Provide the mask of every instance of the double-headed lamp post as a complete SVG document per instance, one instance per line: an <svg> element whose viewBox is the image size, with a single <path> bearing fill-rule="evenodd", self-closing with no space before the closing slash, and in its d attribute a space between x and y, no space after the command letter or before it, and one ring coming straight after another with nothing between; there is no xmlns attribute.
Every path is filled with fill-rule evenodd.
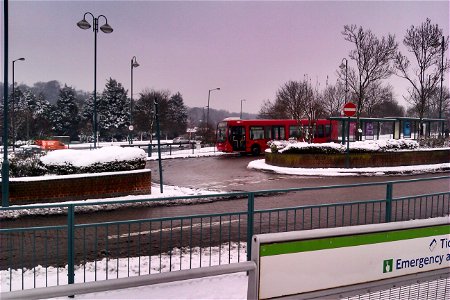
<svg viewBox="0 0 450 300"><path fill-rule="evenodd" d="M240 112L240 119L242 119L242 103L246 101L247 100L243 99L241 101L241 105L240 109L241 107Z"/></svg>
<svg viewBox="0 0 450 300"><path fill-rule="evenodd" d="M218 90L220 90L220 87L212 89L211 88L208 92L208 96L207 111L206 124L208 132L209 130L209 118L210 98L211 91Z"/></svg>
<svg viewBox="0 0 450 300"><path fill-rule="evenodd" d="M133 129L134 131L133 122L133 69L138 67L140 65L137 63L136 56L132 56L134 57L131 60L131 85L130 104L130 123L129 127L130 133L130 138L129 143L132 144L133 144Z"/></svg>
<svg viewBox="0 0 450 300"><path fill-rule="evenodd" d="M84 15L82 20L77 23L78 27L85 30L91 28L91 24L86 20L86 15L90 15L93 20L94 44L94 87L93 118L93 122L94 148L96 148L97 144L97 132L98 128L97 111L97 92L96 87L97 65L97 44L98 22L102 16L105 20L105 25L100 26L100 30L105 33L113 33L113 28L108 24L107 19L104 15L100 15L96 18L91 12L86 12Z"/></svg>
<svg viewBox="0 0 450 300"><path fill-rule="evenodd" d="M12 61L12 110L11 119L12 139L13 153L15 150L15 135L16 137L15 130L15 102L16 98L15 93L15 62L19 61L23 61L26 59L22 57Z"/></svg>

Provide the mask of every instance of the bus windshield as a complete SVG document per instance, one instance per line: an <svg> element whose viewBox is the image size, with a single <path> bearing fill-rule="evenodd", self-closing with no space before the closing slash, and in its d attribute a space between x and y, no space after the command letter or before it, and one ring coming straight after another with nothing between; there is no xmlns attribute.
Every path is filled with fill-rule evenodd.
<svg viewBox="0 0 450 300"><path fill-rule="evenodd" d="M226 141L226 137L227 123L225 122L221 122L218 124L217 133L217 142L224 142Z"/></svg>

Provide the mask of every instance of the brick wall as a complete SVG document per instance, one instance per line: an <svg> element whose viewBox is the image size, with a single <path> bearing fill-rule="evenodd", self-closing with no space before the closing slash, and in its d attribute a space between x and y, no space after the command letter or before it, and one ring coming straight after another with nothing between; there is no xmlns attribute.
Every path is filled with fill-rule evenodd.
<svg viewBox="0 0 450 300"><path fill-rule="evenodd" d="M403 166L410 165L420 165L446 163L450 162L450 149L443 150L423 151L406 151L378 153L350 153L349 158L350 168L377 167ZM265 153L265 160L267 164L283 167L325 168L341 168L345 167L346 159L346 154L291 154Z"/></svg>
<svg viewBox="0 0 450 300"><path fill-rule="evenodd" d="M10 178L10 205L16 205L47 202L55 202L79 200L94 199L132 195L151 194L151 170L143 170L89 174L85 174L56 176L49 176L21 178Z"/></svg>

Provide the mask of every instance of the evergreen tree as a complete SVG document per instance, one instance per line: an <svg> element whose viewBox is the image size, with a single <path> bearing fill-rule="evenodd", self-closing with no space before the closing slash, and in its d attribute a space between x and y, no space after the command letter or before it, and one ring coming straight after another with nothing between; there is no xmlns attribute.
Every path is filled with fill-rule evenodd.
<svg viewBox="0 0 450 300"><path fill-rule="evenodd" d="M185 134L187 127L187 108L184 104L182 96L178 91L176 94L171 96L168 102L167 112L168 134L170 138Z"/></svg>
<svg viewBox="0 0 450 300"><path fill-rule="evenodd" d="M56 135L69 135L73 139L78 139L78 129L79 123L78 108L75 101L76 97L76 94L74 89L65 85L60 91L58 99L56 105L55 109L51 115L52 125L52 129Z"/></svg>
<svg viewBox="0 0 450 300"><path fill-rule="evenodd" d="M18 100L17 104L16 119L16 132L18 140L28 140L30 137L30 124L32 121L32 112L31 107L36 103L36 98L34 94L31 90L27 89Z"/></svg>
<svg viewBox="0 0 450 300"><path fill-rule="evenodd" d="M97 113L99 116L99 122L98 126L100 133L121 140L128 135L128 128L130 117L129 101L127 97L127 92L122 85L122 84L111 78L107 82L104 90L100 99L97 97Z"/></svg>
<svg viewBox="0 0 450 300"><path fill-rule="evenodd" d="M82 105L80 116L80 117L82 121L80 124L80 141L85 142L93 142L93 126L93 94L90 94L86 99ZM101 98L100 94L97 94L97 101ZM97 119L99 115L97 109Z"/></svg>
<svg viewBox="0 0 450 300"><path fill-rule="evenodd" d="M32 113L32 121L30 125L30 138L34 137L37 139L45 137L50 135L51 133L52 126L51 122L51 118L53 110L53 106L46 99L42 93L35 97L35 102L30 104L30 109Z"/></svg>
<svg viewBox="0 0 450 300"><path fill-rule="evenodd" d="M23 109L24 95L23 91L19 87L15 87L14 93L9 94L9 115L10 123L9 130L11 138L15 141L19 140L18 133L18 128L21 122L21 109Z"/></svg>
<svg viewBox="0 0 450 300"><path fill-rule="evenodd" d="M143 138L146 138L152 140L152 134L154 133L155 125L155 110L154 103L156 99L159 104L164 106L167 101L169 93L166 91L157 91L153 90L145 89L140 95L139 99L135 103L133 111L133 120L135 128L135 132Z"/></svg>

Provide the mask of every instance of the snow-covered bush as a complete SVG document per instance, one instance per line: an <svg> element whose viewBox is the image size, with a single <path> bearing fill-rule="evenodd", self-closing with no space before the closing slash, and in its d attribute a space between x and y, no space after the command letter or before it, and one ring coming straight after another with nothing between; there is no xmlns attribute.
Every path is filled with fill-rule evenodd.
<svg viewBox="0 0 450 300"><path fill-rule="evenodd" d="M146 159L146 155L144 150L136 148L108 147L91 150L76 150L68 149L37 153L17 153L11 156L10 177L40 176L49 174L64 175L70 174L93 173L136 170L145 168Z"/></svg>
<svg viewBox="0 0 450 300"><path fill-rule="evenodd" d="M28 152L22 151L24 152L17 152L13 153L10 157L10 164L9 173L11 177L41 176L46 174L47 170L43 163L39 160L43 153L38 153Z"/></svg>
<svg viewBox="0 0 450 300"><path fill-rule="evenodd" d="M293 154L332 154L343 153L345 150L345 146L337 143L310 144L305 142L295 142L281 143L277 141L275 144L277 148L278 153Z"/></svg>
<svg viewBox="0 0 450 300"><path fill-rule="evenodd" d="M268 144L272 153L310 154L329 154L346 153L346 145L338 143L309 144L305 142L287 141L270 141ZM388 139L390 140L378 140L351 142L349 146L349 151L352 153L364 153L383 152L403 150L413 150L419 148L419 145L416 141L399 139L401 140Z"/></svg>
<svg viewBox="0 0 450 300"><path fill-rule="evenodd" d="M42 157L41 160L51 174L63 175L64 174L91 173L122 171L141 169L145 168L146 155L144 150L137 148L125 148L114 146L110 147L105 147L93 150L75 150L69 149L53 151Z"/></svg>
<svg viewBox="0 0 450 300"><path fill-rule="evenodd" d="M356 153L373 152L383 152L403 150L411 150L418 149L419 145L416 141L412 140L408 140L400 139L399 140L393 139L386 140L382 140L360 141L350 143L350 152Z"/></svg>
<svg viewBox="0 0 450 300"><path fill-rule="evenodd" d="M421 138L419 141L420 147L427 148L432 148L449 147L450 145L450 139L443 137L430 137L426 138Z"/></svg>

